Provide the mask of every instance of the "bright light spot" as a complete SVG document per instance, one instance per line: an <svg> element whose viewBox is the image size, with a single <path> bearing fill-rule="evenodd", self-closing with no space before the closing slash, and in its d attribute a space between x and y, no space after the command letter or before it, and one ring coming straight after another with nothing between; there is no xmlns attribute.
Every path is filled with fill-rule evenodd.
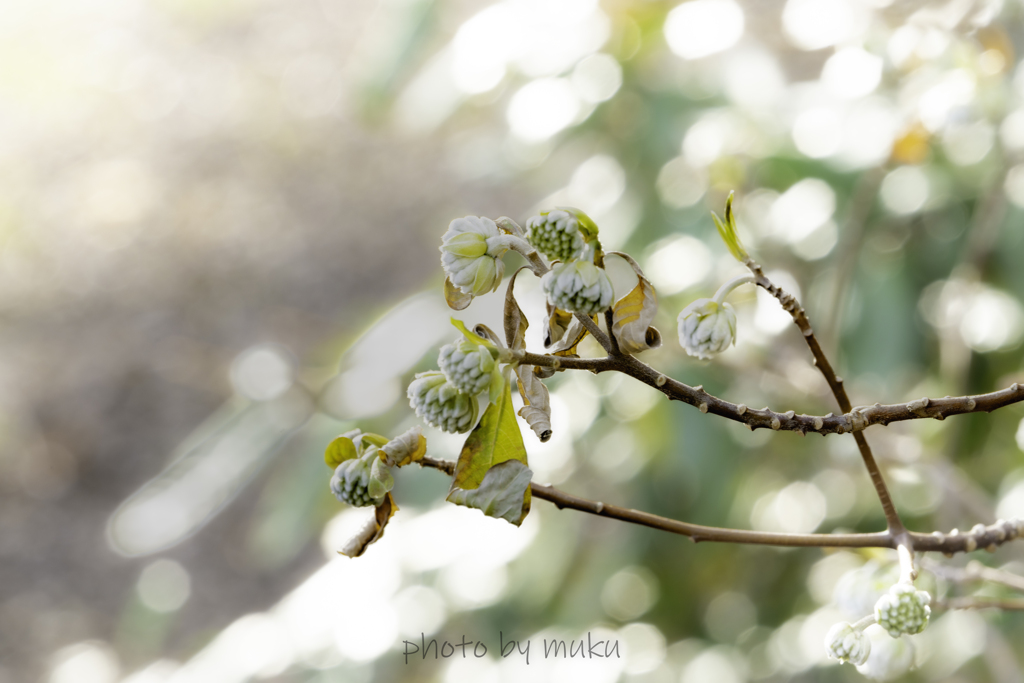
<svg viewBox="0 0 1024 683"><path fill-rule="evenodd" d="M630 621L642 615L656 603L659 591L657 580L649 570L639 565L622 569L606 581L600 595L601 604L608 615L621 621Z"/></svg>
<svg viewBox="0 0 1024 683"><path fill-rule="evenodd" d="M159 198L159 184L153 173L139 161L129 158L104 161L96 164L87 171L80 186L83 192L81 213L89 229L85 239L100 248L111 250L122 248L132 242L139 233L140 223L155 206Z"/></svg>
<svg viewBox="0 0 1024 683"><path fill-rule="evenodd" d="M1024 315L1021 310L1021 306L1015 298L999 290L985 288L974 296L969 306L964 313L959 329L964 341L974 350L982 353L1011 347L1019 343L1024 327Z"/></svg>
<svg viewBox="0 0 1024 683"><path fill-rule="evenodd" d="M172 677L181 665L172 660L162 659L154 662L143 669L132 674L122 680L121 683L167 683L172 680Z"/></svg>
<svg viewBox="0 0 1024 683"><path fill-rule="evenodd" d="M608 407L614 417L624 422L635 420L643 416L660 401L664 400L664 396L658 391L644 384L637 382L630 382L623 385L609 397Z"/></svg>
<svg viewBox="0 0 1024 683"><path fill-rule="evenodd" d="M591 215L599 214L611 208L622 195L626 187L626 174L616 159L608 155L600 154L585 160L575 171L566 190L571 205L582 207Z"/></svg>
<svg viewBox="0 0 1024 683"><path fill-rule="evenodd" d="M870 97L855 104L848 113L845 120L845 132L843 146L839 159L848 168L865 168L882 163L890 156L900 123L901 117L890 102L879 97Z"/></svg>
<svg viewBox="0 0 1024 683"><path fill-rule="evenodd" d="M828 107L815 107L807 110L798 115L794 122L792 130L792 136L797 149L806 156L816 159L828 157L838 152L841 147L843 136L843 122L841 117L835 109Z"/></svg>
<svg viewBox="0 0 1024 683"><path fill-rule="evenodd" d="M1021 481L1008 490L1000 499L996 509L996 515L1003 519L1024 518L1024 481ZM1022 431L1019 429L1018 434Z"/></svg>
<svg viewBox="0 0 1024 683"><path fill-rule="evenodd" d="M116 653L105 643L98 641L86 641L65 647L53 655L50 662L51 672L48 679L48 683L115 683L118 679L119 665Z"/></svg>
<svg viewBox="0 0 1024 683"><path fill-rule="evenodd" d="M792 44L801 49L810 51L825 48L842 42L854 36L861 22L861 18L847 0L788 0L783 10L782 17L784 31Z"/></svg>
<svg viewBox="0 0 1024 683"><path fill-rule="evenodd" d="M701 282L710 271L712 259L710 250L702 241L688 235L684 235L660 241L653 246L651 253L643 260L646 274L658 292L668 295L677 293Z"/></svg>
<svg viewBox="0 0 1024 683"><path fill-rule="evenodd" d="M1001 50L995 49L987 49L978 58L978 69L983 75L990 76L994 76L1000 73L1006 66L1006 58Z"/></svg>
<svg viewBox="0 0 1024 683"><path fill-rule="evenodd" d="M984 652L987 639L986 634L988 627L985 618L977 612L968 610L948 612L939 616L929 626L920 644L927 654L923 659L923 673L930 680L947 680L968 661Z"/></svg>
<svg viewBox="0 0 1024 683"><path fill-rule="evenodd" d="M573 123L580 110L580 102L568 80L557 78L540 78L527 84L514 94L509 104L507 116L513 134L525 141L536 142L548 139Z"/></svg>
<svg viewBox="0 0 1024 683"><path fill-rule="evenodd" d="M827 60L823 68L821 79L828 91L840 98L857 98L869 94L875 90L881 81L883 62L881 58L860 48L845 48L838 51Z"/></svg>
<svg viewBox="0 0 1024 683"><path fill-rule="evenodd" d="M792 326L792 318L780 305L774 297L761 288L757 288L756 293L757 300L754 318L755 328L768 335L775 335ZM795 279L786 271L774 271L767 276L779 286L799 300L800 296L800 289Z"/></svg>
<svg viewBox="0 0 1024 683"><path fill-rule="evenodd" d="M936 132L946 125L952 111L958 107L969 105L974 98L976 85L975 77L972 73L964 69L954 69L946 74L941 80L922 94L918 103L918 113L922 123L929 131Z"/></svg>
<svg viewBox="0 0 1024 683"><path fill-rule="evenodd" d="M751 516L752 525L758 530L797 533L811 533L824 521L827 511L827 502L824 496L816 486L807 482L795 482L775 493L770 493L763 496L755 503Z"/></svg>
<svg viewBox="0 0 1024 683"><path fill-rule="evenodd" d="M1017 430L1015 434L1015 440L1017 445L1020 450L1024 451L1024 419L1022 419L1019 424Z"/></svg>
<svg viewBox="0 0 1024 683"><path fill-rule="evenodd" d="M925 205L930 195L930 185L928 177L924 170L917 166L901 166L887 174L883 180L880 189L880 195L883 205L891 212L898 215L907 215L919 212Z"/></svg>
<svg viewBox="0 0 1024 683"><path fill-rule="evenodd" d="M500 669L493 658L486 656L480 658L467 656L465 659L458 657L453 658L445 670L442 683L501 683ZM472 651L472 646L467 646L468 650Z"/></svg>
<svg viewBox="0 0 1024 683"><path fill-rule="evenodd" d="M721 650L715 648L704 651L687 664L680 679L680 683L708 683L712 681L716 683L744 683L747 678L737 665L733 658L728 656Z"/></svg>
<svg viewBox="0 0 1024 683"><path fill-rule="evenodd" d="M806 261L814 261L825 257L832 251L838 241L838 227L834 221L830 220L802 239L792 244L792 249L795 254Z"/></svg>
<svg viewBox="0 0 1024 683"><path fill-rule="evenodd" d="M666 18L664 29L666 39L671 50L685 59L695 59L716 53L732 47L742 36L744 28L744 16L741 7L731 0L692 0L678 6L669 12Z"/></svg>
<svg viewBox="0 0 1024 683"><path fill-rule="evenodd" d="M698 120L689 127L684 137L682 148L683 155L690 164L696 167L708 166L722 156L739 152L749 154L755 152L752 148L756 143L756 133L745 119L729 109L720 109L707 112Z"/></svg>
<svg viewBox="0 0 1024 683"><path fill-rule="evenodd" d="M685 158L680 156L673 159L664 165L660 171L656 182L656 186L659 196L664 204L673 208L684 208L695 205L703 196L707 188L707 179L704 172L690 165Z"/></svg>
<svg viewBox="0 0 1024 683"><path fill-rule="evenodd" d="M514 33L521 28L519 24L520 17L508 3L498 3L483 10L469 19L459 28L452 42L452 53L451 72L456 87L468 94L482 93L493 89L505 77L507 61L512 57L510 44L514 38Z"/></svg>
<svg viewBox="0 0 1024 683"><path fill-rule="evenodd" d="M280 346L268 344L250 347L237 356L231 366L230 375L233 387L238 394L255 401L266 401L279 397L292 386L294 379L294 364L287 350Z"/></svg>
<svg viewBox="0 0 1024 683"><path fill-rule="evenodd" d="M1003 145L1010 150L1017 151L1024 150L1024 109L1017 109L1004 118L1000 128L1000 135Z"/></svg>
<svg viewBox="0 0 1024 683"><path fill-rule="evenodd" d="M644 623L632 623L623 627L618 633L618 638L623 644L625 651L624 655L627 661L625 672L630 675L640 675L657 669L666 658L666 641L664 636L655 626Z"/></svg>
<svg viewBox="0 0 1024 683"><path fill-rule="evenodd" d="M399 617L399 626L401 635L408 637L434 633L444 624L447 618L447 610L443 599L436 590L422 585L411 585L394 597L393 605Z"/></svg>
<svg viewBox="0 0 1024 683"><path fill-rule="evenodd" d="M636 437L631 429L619 426L604 434L591 453L588 462L603 473L608 480L618 482L626 481L635 476L646 462L645 453L639 449Z"/></svg>
<svg viewBox="0 0 1024 683"><path fill-rule="evenodd" d="M813 476L812 482L825 494L827 501L827 519L833 519L841 518L850 512L856 502L856 484L849 475L841 470L833 469L826 469Z"/></svg>
<svg viewBox="0 0 1024 683"><path fill-rule="evenodd" d="M704 616L704 622L709 635L718 642L727 643L734 643L742 633L757 624L757 614L756 607L748 597L740 593L732 591L726 591L718 595L709 603Z"/></svg>
<svg viewBox="0 0 1024 683"><path fill-rule="evenodd" d="M1024 208L1024 164L1018 164L1010 169L1007 174L1004 184L1004 190L1011 201L1019 207Z"/></svg>
<svg viewBox="0 0 1024 683"><path fill-rule="evenodd" d="M887 45L887 52L894 65L900 68L911 68L915 60L926 61L936 59L950 46L950 35L939 28L933 27L924 28L910 24L906 24L894 31Z"/></svg>
<svg viewBox="0 0 1024 683"><path fill-rule="evenodd" d="M336 607L343 612L344 617L334 620L334 645L341 654L354 661L361 662L372 661L389 650L398 636L398 619L393 606L382 599L376 600L371 599L363 609L355 609L344 602L336 603Z"/></svg>
<svg viewBox="0 0 1024 683"><path fill-rule="evenodd" d="M899 677L913 666L916 654L916 649L913 641L909 636L903 635L898 638L892 638L879 624L873 624L864 630L864 634L869 638L871 645L869 657L864 664L857 666L857 671L869 678L879 680L891 680Z"/></svg>
<svg viewBox="0 0 1024 683"><path fill-rule="evenodd" d="M807 584L810 595L820 604L828 604L832 602L835 589L840 579L849 572L860 567L863 562L854 553L846 551L836 551L824 557L813 565L807 575ZM826 490L826 496L830 493Z"/></svg>
<svg viewBox="0 0 1024 683"><path fill-rule="evenodd" d="M140 601L147 607L156 612L173 612L181 608L190 596L191 588L190 576L183 566L177 562L167 559L160 559L146 566L143 570L136 586Z"/></svg>
<svg viewBox="0 0 1024 683"><path fill-rule="evenodd" d="M448 601L455 609L466 610L481 608L494 604L504 595L507 584L507 571L503 565L494 565L488 562L479 562L469 556L448 566L440 576L440 585Z"/></svg>
<svg viewBox="0 0 1024 683"><path fill-rule="evenodd" d="M943 137L943 144L947 157L957 165L966 166L978 163L988 154L993 145L995 136L993 128L989 123L983 120L979 120L965 125L954 125L947 128Z"/></svg>
<svg viewBox="0 0 1024 683"><path fill-rule="evenodd" d="M772 206L770 217L775 234L792 243L796 243L810 235L832 218L836 207L835 193L825 181L815 178L806 178L794 184L777 199Z"/></svg>
<svg viewBox="0 0 1024 683"><path fill-rule="evenodd" d="M620 89L622 82L622 70L617 60L609 54L599 53L587 57L580 61L574 69L571 76L571 83L583 100L595 104L609 99Z"/></svg>
<svg viewBox="0 0 1024 683"><path fill-rule="evenodd" d="M784 95L786 84L785 78L776 58L772 53L764 50L749 48L731 56L726 67L725 76L725 91L728 97L737 104L752 109L757 109L775 104Z"/></svg>

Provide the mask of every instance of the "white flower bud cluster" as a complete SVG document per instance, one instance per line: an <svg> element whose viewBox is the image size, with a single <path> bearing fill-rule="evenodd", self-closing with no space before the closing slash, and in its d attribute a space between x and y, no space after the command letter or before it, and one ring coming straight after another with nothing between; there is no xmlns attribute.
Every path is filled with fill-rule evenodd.
<svg viewBox="0 0 1024 683"><path fill-rule="evenodd" d="M704 359L709 359L722 352L735 343L736 333L736 315L732 307L726 303L719 303L710 299L698 299L682 310L678 317L678 333L680 343L689 355Z"/></svg>
<svg viewBox="0 0 1024 683"><path fill-rule="evenodd" d="M381 502L381 498L375 499L369 494L369 485L373 460L379 457L377 447L371 447L362 457L346 460L338 465L330 481L330 488L333 494L342 502L355 507L375 506Z"/></svg>
<svg viewBox="0 0 1024 683"><path fill-rule="evenodd" d="M611 306L613 297L613 290L611 282L605 271L587 260L577 260L569 262L556 264L542 279L541 283L549 303L559 309L589 316L603 312Z"/></svg>
<svg viewBox="0 0 1024 683"><path fill-rule="evenodd" d="M579 229L579 222L576 216L564 210L554 210L528 219L529 240L533 246L546 256L550 261L570 261L579 256L584 248L584 241L583 236Z"/></svg>
<svg viewBox="0 0 1024 683"><path fill-rule="evenodd" d="M408 388L407 394L411 405L419 417L429 424L450 433L462 433L468 431L475 424L478 411L476 397L460 391L441 371L430 371L417 374Z"/></svg>
<svg viewBox="0 0 1024 683"><path fill-rule="evenodd" d="M495 365L495 360L487 346L473 343L467 339L461 338L441 348L438 360L440 369L451 383L460 391L474 397L488 388Z"/></svg>
<svg viewBox="0 0 1024 683"><path fill-rule="evenodd" d="M500 258L508 249L508 238L500 232L494 221L485 217L467 216L452 221L442 238L441 257L442 266L452 283L464 293L480 296L496 289L500 283L504 272L504 264Z"/></svg>
<svg viewBox="0 0 1024 683"><path fill-rule="evenodd" d="M911 584L901 583L892 586L886 594L879 598L874 607L875 616L878 624L887 631L891 637L896 638L903 634L917 634L924 630L929 621L931 596L928 592L918 590Z"/></svg>
<svg viewBox="0 0 1024 683"><path fill-rule="evenodd" d="M850 624L846 622L841 622L834 625L829 631L825 639L825 645L830 657L834 658L844 663L848 662L858 666L866 662L871 651L871 642L863 632L857 630Z"/></svg>

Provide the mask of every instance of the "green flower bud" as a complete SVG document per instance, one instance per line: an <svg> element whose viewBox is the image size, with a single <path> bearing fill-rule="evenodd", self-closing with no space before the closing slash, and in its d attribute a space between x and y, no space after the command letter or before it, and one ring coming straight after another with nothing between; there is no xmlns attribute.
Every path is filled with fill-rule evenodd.
<svg viewBox="0 0 1024 683"><path fill-rule="evenodd" d="M564 210L553 210L531 218L527 222L527 227L529 231L529 242L550 260L570 261L580 255L584 246L584 239L579 227L579 222L576 216Z"/></svg>
<svg viewBox="0 0 1024 683"><path fill-rule="evenodd" d="M468 216L452 221L442 238L443 242L440 248L442 265L451 282L463 293L478 296L496 290L503 276L505 266L500 257L508 250L509 237L500 232L493 220L484 217Z"/></svg>
<svg viewBox="0 0 1024 683"><path fill-rule="evenodd" d="M586 260L578 260L557 264L542 278L541 283L549 303L558 309L589 315L600 313L608 309L612 305L613 291L611 282L605 271Z"/></svg>
<svg viewBox="0 0 1024 683"><path fill-rule="evenodd" d="M709 299L698 299L682 310L678 317L678 332L680 344L690 355L703 359L709 359L725 350L735 342L736 330L736 316L732 307L726 303L718 303Z"/></svg>
<svg viewBox="0 0 1024 683"><path fill-rule="evenodd" d="M843 663L848 662L858 666L864 664L867 660L871 651L871 642L864 633L853 628L852 624L841 622L834 625L829 631L825 639L825 646L829 656L838 660Z"/></svg>
<svg viewBox="0 0 1024 683"><path fill-rule="evenodd" d="M891 637L895 638L903 634L913 635L922 632L929 622L931 597L928 592L917 590L912 584L895 584L876 602L874 610L877 623L888 632Z"/></svg>
<svg viewBox="0 0 1024 683"><path fill-rule="evenodd" d="M453 343L443 346L440 351L438 362L441 370L452 384L456 386L461 392L474 396L486 390L491 382L495 361L489 349L481 344L476 344L464 338L460 338Z"/></svg>
<svg viewBox="0 0 1024 683"><path fill-rule="evenodd" d="M413 382L409 385L407 393L411 405L419 417L429 424L450 433L462 433L470 430L476 422L478 408L476 398L459 390L453 383L449 382L444 373L436 370L417 374Z"/></svg>
<svg viewBox="0 0 1024 683"><path fill-rule="evenodd" d="M385 491L381 491L378 497L373 496L370 492L372 468L375 461L379 461L378 449L374 446L369 448L362 457L346 460L337 466L330 481L331 492L341 501L355 507L377 506L383 499Z"/></svg>

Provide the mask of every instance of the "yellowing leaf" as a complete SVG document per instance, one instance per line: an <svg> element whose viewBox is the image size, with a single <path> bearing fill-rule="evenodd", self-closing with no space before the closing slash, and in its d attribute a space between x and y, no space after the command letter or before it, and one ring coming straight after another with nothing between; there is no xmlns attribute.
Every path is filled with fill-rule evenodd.
<svg viewBox="0 0 1024 683"><path fill-rule="evenodd" d="M454 310L462 310L468 307L472 303L473 295L464 293L457 287L446 277L444 284L444 293L445 299L449 307Z"/></svg>
<svg viewBox="0 0 1024 683"><path fill-rule="evenodd" d="M637 262L626 254L618 252L609 252L626 260L634 270L638 278L638 283L632 291L613 305L613 320L612 331L618 342L620 350L629 353L638 353L660 345L660 334L650 326L657 311L657 296L653 286L646 278Z"/></svg>
<svg viewBox="0 0 1024 683"><path fill-rule="evenodd" d="M339 436L330 442L325 451L325 462L330 468L334 469L343 462L358 457L354 442L349 438L345 436Z"/></svg>
<svg viewBox="0 0 1024 683"><path fill-rule="evenodd" d="M503 519L518 526L529 512L530 504L529 489L533 472L524 464L517 460L509 460L494 466L488 470L479 487L467 490L461 489L454 491L448 496L448 500L453 503L479 509L487 516Z"/></svg>
<svg viewBox="0 0 1024 683"><path fill-rule="evenodd" d="M352 558L361 556L370 544L374 543L382 537L386 526L391 517L399 510L394 501L392 495L388 492L381 503L375 508L374 516L360 532L353 538L338 552L343 555Z"/></svg>
<svg viewBox="0 0 1024 683"><path fill-rule="evenodd" d="M448 497L449 501L458 503L462 500L470 500L458 491L464 492L480 488L490 470L497 465L510 461L517 461L528 467L527 455L512 406L510 384L507 378L497 401L489 405L478 425L468 436L456 464L455 473ZM522 496L521 515L513 523L518 525L530 508L530 494L527 486Z"/></svg>
<svg viewBox="0 0 1024 683"><path fill-rule="evenodd" d="M548 302L547 307L548 316L547 327L544 344L546 348L560 341L567 330L574 320L571 313L556 308Z"/></svg>

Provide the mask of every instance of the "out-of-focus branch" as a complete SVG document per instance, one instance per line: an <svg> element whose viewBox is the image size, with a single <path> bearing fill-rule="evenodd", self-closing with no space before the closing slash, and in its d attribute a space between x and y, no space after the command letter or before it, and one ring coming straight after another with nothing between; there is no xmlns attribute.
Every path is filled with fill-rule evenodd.
<svg viewBox="0 0 1024 683"><path fill-rule="evenodd" d="M959 567L947 566L937 562L927 560L922 563L924 568L931 573L948 581L956 583L967 583L981 581L996 583L1015 590L1024 592L1024 577L1004 570L985 566L979 562L975 561L970 562L966 567Z"/></svg>

